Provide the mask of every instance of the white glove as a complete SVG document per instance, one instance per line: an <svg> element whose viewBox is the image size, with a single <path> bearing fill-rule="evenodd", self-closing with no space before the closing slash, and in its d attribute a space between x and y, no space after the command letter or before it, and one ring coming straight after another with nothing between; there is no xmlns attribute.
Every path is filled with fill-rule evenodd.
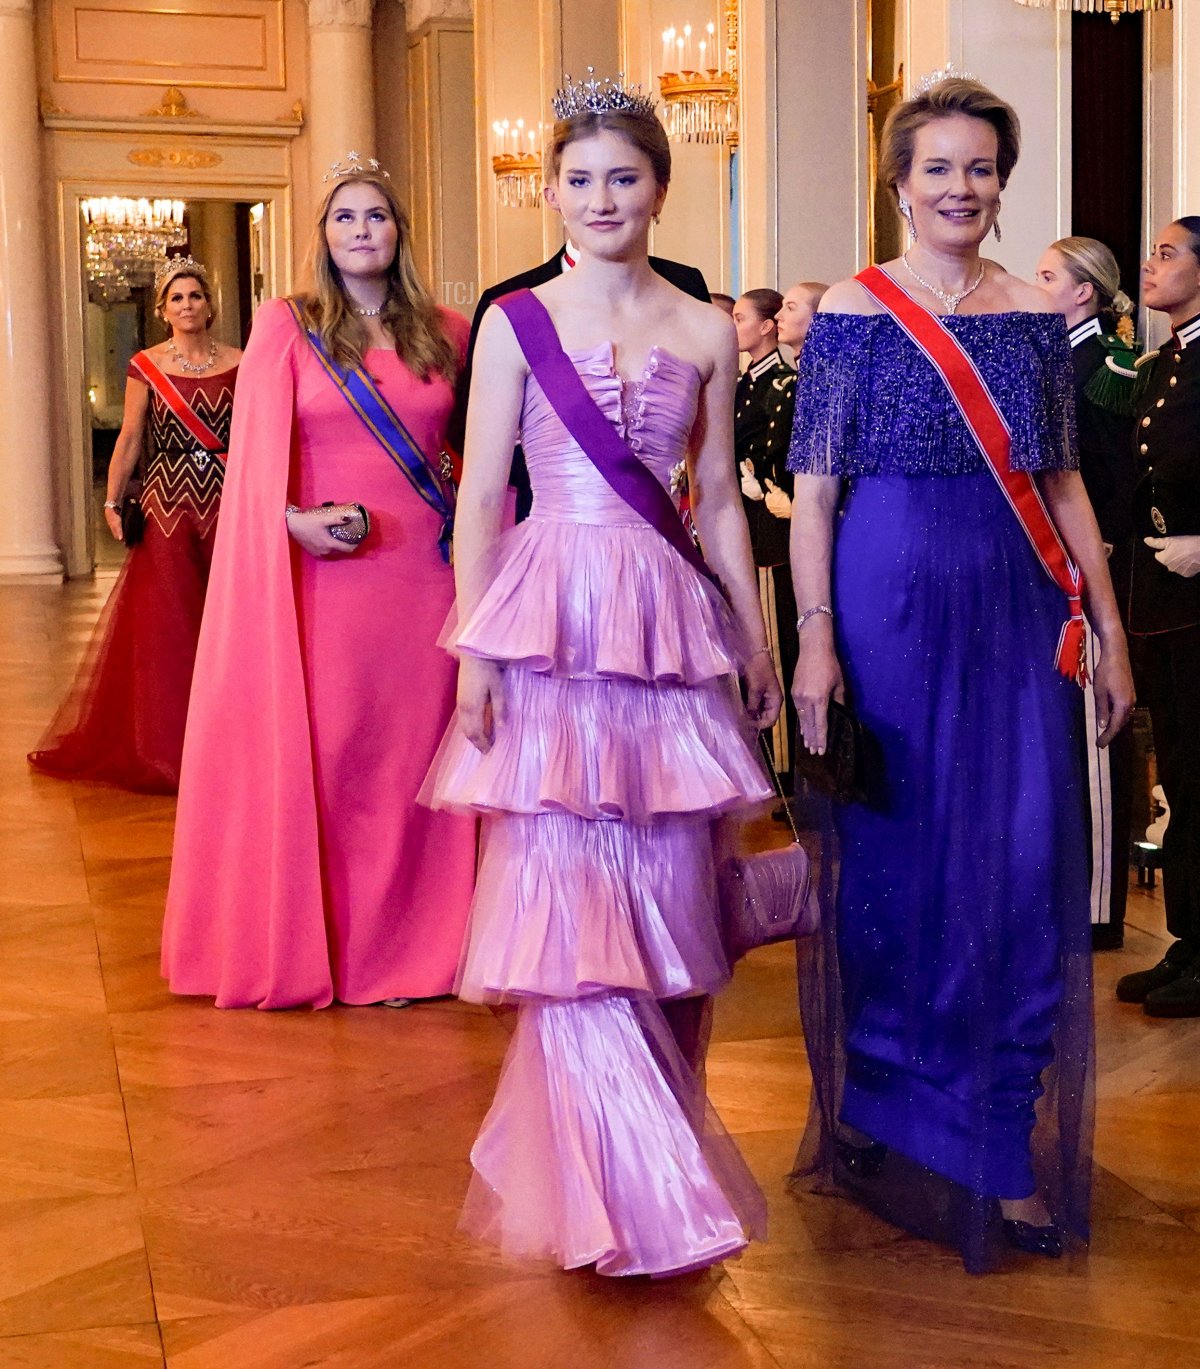
<svg viewBox="0 0 1200 1369"><path fill-rule="evenodd" d="M1145 538L1143 543L1155 551L1155 559L1167 569L1186 578L1196 576L1200 571L1200 535L1178 535L1156 538Z"/></svg>
<svg viewBox="0 0 1200 1369"><path fill-rule="evenodd" d="M791 519L791 498L771 480L766 480L767 492L765 502L767 510L774 516L781 519Z"/></svg>
<svg viewBox="0 0 1200 1369"><path fill-rule="evenodd" d="M742 494L747 498L753 501L760 501L764 499L764 492L756 477L752 461L746 458L740 463L741 479L740 483Z"/></svg>

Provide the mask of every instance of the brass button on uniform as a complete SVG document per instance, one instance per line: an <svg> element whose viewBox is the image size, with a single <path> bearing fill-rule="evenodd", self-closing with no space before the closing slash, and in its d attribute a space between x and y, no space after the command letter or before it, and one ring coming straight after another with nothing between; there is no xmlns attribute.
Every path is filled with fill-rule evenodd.
<svg viewBox="0 0 1200 1369"><path fill-rule="evenodd" d="M1148 444L1142 443L1140 446L1140 452L1144 455L1148 453Z"/></svg>
<svg viewBox="0 0 1200 1369"><path fill-rule="evenodd" d="M1143 418L1141 426L1144 428L1150 427L1151 420L1149 415Z"/></svg>
<svg viewBox="0 0 1200 1369"><path fill-rule="evenodd" d="M1165 403L1165 398L1159 398L1156 403L1156 408L1162 408Z"/></svg>
<svg viewBox="0 0 1200 1369"><path fill-rule="evenodd" d="M1171 376L1169 382L1170 387L1175 387L1177 384L1177 376Z"/></svg>

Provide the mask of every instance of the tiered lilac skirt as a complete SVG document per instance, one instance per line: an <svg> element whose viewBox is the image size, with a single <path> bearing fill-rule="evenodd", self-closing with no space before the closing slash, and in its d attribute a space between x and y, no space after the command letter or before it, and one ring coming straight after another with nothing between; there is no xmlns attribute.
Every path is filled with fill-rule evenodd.
<svg viewBox="0 0 1200 1369"><path fill-rule="evenodd" d="M719 596L647 525L578 524L533 518L502 538L496 575L474 614L450 638L450 649L503 664L504 716L488 753L478 752L452 725L431 775L427 793L434 804L484 813L484 850L456 992L469 1001L520 1003L522 1012L493 1106L471 1155L476 1171L464 1214L464 1228L514 1254L552 1259L566 1269L592 1264L604 1274L669 1274L709 1264L738 1251L764 1228L762 1195L704 1098L695 1058L684 1058L660 1004L712 994L729 979L729 966L719 933L713 850L715 817L770 797L769 787L746 734L737 686L738 655L730 616Z"/></svg>

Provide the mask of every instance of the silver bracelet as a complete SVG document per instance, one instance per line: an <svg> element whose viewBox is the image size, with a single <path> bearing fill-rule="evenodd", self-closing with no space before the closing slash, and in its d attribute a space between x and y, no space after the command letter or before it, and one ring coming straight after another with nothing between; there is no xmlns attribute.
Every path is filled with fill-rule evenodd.
<svg viewBox="0 0 1200 1369"><path fill-rule="evenodd" d="M765 653L771 656L771 649L769 644L764 644L750 653L746 659L748 660L759 654Z"/></svg>
<svg viewBox="0 0 1200 1369"><path fill-rule="evenodd" d="M111 510L116 512L120 512L123 506L121 501L106 500L103 506L105 510Z"/></svg>
<svg viewBox="0 0 1200 1369"><path fill-rule="evenodd" d="M285 507L285 522L289 515L302 512L299 506L292 504L287 504Z"/></svg>
<svg viewBox="0 0 1200 1369"><path fill-rule="evenodd" d="M830 606L822 604L818 604L807 609L800 615L797 621L797 630L799 631L810 618L822 614L833 617L833 610Z"/></svg>

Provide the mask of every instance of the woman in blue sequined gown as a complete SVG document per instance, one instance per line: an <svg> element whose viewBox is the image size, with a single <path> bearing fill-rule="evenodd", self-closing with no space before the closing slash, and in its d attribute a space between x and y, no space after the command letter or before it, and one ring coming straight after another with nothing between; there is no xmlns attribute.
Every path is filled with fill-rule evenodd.
<svg viewBox="0 0 1200 1369"><path fill-rule="evenodd" d="M1075 687L1053 665L1065 600L1039 563L939 375L891 316L854 280L827 293L802 355L790 467L797 473L792 559L799 610L824 606L804 620L794 692L808 749L823 748L828 697L847 695L878 747L870 800L839 812L840 876L835 911L820 942L802 950L806 1027L815 1080L813 1111L795 1177L826 1181L915 1232L959 1244L969 1269L985 1269L999 1250L995 1234L1032 1253L1056 1255L1067 1232L1087 1239L1091 1032L1086 853L1079 815ZM1034 473L1044 502L1088 584L1087 610L1104 652L1095 683L1098 717L1112 736L1133 704L1128 661L1099 536L1075 468L1072 373L1064 323L1036 290L978 256L1017 153L1013 111L975 82L951 78L899 106L885 131L880 172L911 220L915 243L884 270L945 324L974 361L1011 429L1011 468Z"/></svg>

